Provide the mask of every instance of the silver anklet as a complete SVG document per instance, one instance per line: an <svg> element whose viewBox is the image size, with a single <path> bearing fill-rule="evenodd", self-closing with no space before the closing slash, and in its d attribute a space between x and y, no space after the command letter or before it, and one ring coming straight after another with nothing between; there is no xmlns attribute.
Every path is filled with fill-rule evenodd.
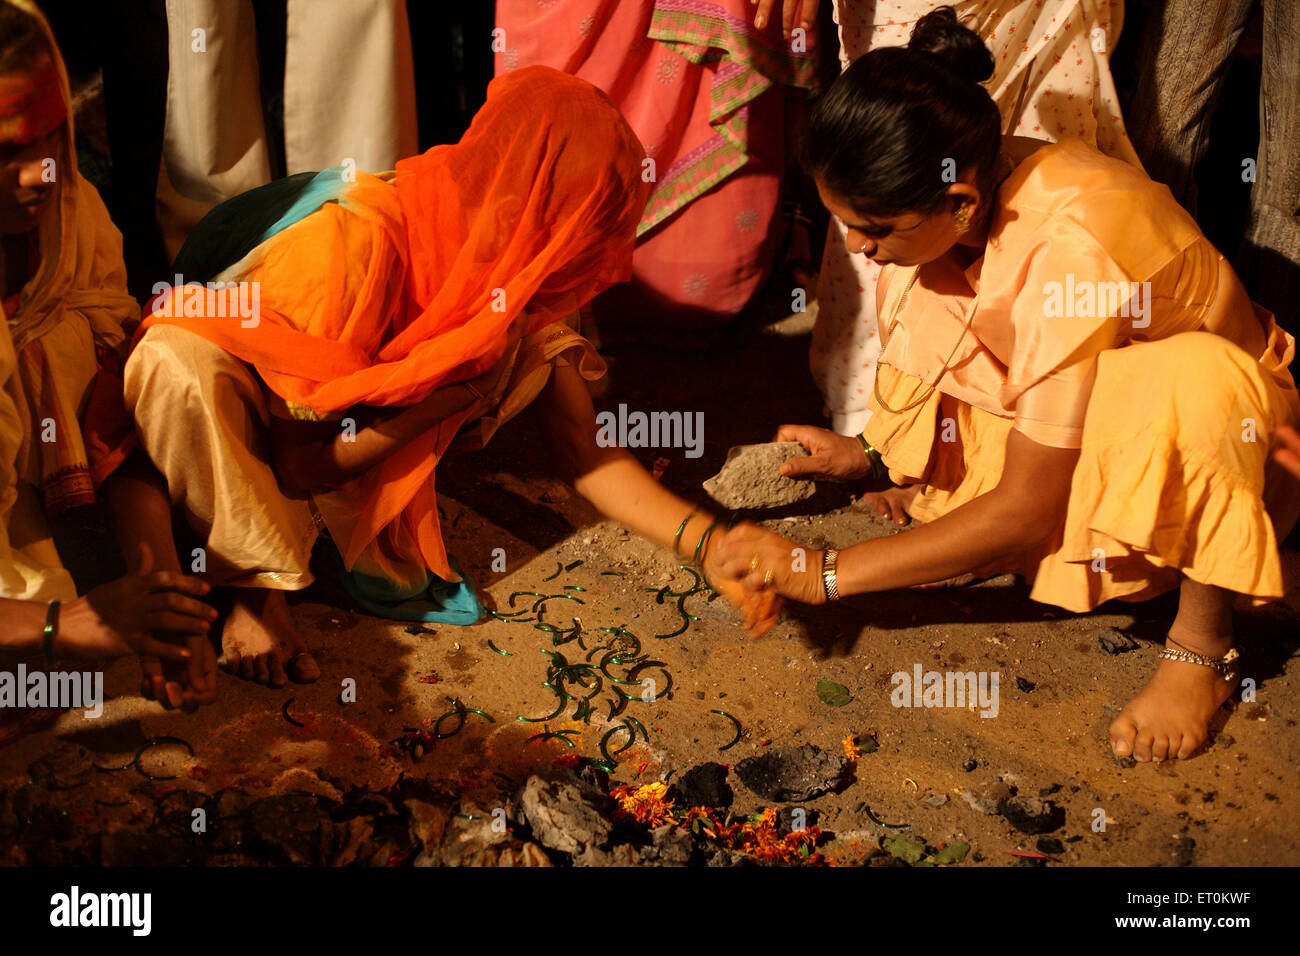
<svg viewBox="0 0 1300 956"><path fill-rule="evenodd" d="M1202 665L1210 668L1222 676L1225 681L1232 681L1236 673L1236 668L1232 666L1239 658L1240 654L1236 648L1232 648L1222 657L1209 657L1187 649L1173 642L1177 646L1173 648L1167 647L1162 650L1160 658L1181 662Z"/></svg>

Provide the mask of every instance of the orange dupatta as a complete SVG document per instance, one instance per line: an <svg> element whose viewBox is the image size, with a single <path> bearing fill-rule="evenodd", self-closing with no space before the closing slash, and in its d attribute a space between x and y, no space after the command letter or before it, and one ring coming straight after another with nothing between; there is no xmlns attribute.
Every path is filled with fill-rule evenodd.
<svg viewBox="0 0 1300 956"><path fill-rule="evenodd" d="M420 402L437 388L475 377L495 365L515 341L564 317L630 273L635 230L650 187L641 177L644 150L615 106L594 86L550 68L533 66L493 80L484 106L461 141L398 163L395 185L360 172L337 199L259 245L218 279L259 283L260 309L255 326L245 328L232 304L239 291L189 300L182 316L157 305L140 330L161 321L197 332L256 368L270 389L287 402L326 415L358 405L401 406ZM365 506L349 540L338 542L347 568L383 534L386 553L407 555L444 580L454 580L439 529L433 478L436 465L468 414L468 409L403 447L364 474L356 484Z"/></svg>

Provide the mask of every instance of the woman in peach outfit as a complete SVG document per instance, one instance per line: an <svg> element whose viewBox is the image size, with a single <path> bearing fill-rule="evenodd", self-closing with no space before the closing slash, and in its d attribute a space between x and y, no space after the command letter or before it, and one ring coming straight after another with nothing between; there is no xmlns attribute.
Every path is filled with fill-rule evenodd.
<svg viewBox="0 0 1300 956"><path fill-rule="evenodd" d="M813 117L805 153L825 204L847 227L849 248L885 265L878 297L884 346L867 430L855 439L812 427L785 426L777 440L801 440L813 455L784 467L788 475L852 479L887 470L896 487L871 498L878 511L919 529L819 555L800 574L791 569L791 542L749 524L732 529L719 549L726 572L751 587L809 603L977 574L1015 571L1031 582L1033 599L1084 612L1112 598L1142 600L1178 586L1181 599L1157 673L1110 728L1114 751L1141 759L1187 758L1205 742L1209 718L1237 687L1230 613L1237 593L1263 604L1284 594L1277 541L1294 525L1300 505L1294 480L1268 453L1278 431L1300 419L1300 401L1287 368L1296 345L1267 312L1253 307L1232 270L1165 190L1132 166L1071 138L1052 145L1001 136L998 109L980 85L993 64L979 39L943 9L920 21L909 48L889 48L864 56L839 79Z"/></svg>
<svg viewBox="0 0 1300 956"><path fill-rule="evenodd" d="M1140 165L1127 137L1110 71L1109 56L1121 32L1124 4L1118 0L959 0L952 4L960 21L978 33L994 55L994 73L984 84L1000 111L1003 133L1055 142L1067 136L1081 139L1108 155ZM848 255L844 227L832 220L818 283L818 310L810 353L810 366L831 418L831 428L842 434L853 435L865 425L880 345L875 293L880 267L863 257ZM833 13L839 29L841 65L845 68L869 50L905 45L918 19L936 7L934 0L834 0Z"/></svg>

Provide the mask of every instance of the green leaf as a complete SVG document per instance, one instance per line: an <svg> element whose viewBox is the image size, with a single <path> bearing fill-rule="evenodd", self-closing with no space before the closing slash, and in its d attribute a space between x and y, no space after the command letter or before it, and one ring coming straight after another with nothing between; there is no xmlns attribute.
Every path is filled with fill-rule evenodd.
<svg viewBox="0 0 1300 956"><path fill-rule="evenodd" d="M970 848L969 844L965 842L950 843L934 855L933 859L936 864L945 865L959 863L967 856Z"/></svg>
<svg viewBox="0 0 1300 956"><path fill-rule="evenodd" d="M825 703L831 706L840 707L849 703L852 698L846 687L832 681L825 680L817 682L817 696Z"/></svg>
<svg viewBox="0 0 1300 956"><path fill-rule="evenodd" d="M913 865L919 863L925 854L925 847L924 843L910 836L896 833L888 835L884 840L883 848L893 856Z"/></svg>

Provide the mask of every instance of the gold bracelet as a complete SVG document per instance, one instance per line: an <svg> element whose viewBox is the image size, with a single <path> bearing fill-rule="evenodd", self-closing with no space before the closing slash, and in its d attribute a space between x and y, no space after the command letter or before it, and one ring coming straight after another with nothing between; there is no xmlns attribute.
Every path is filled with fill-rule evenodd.
<svg viewBox="0 0 1300 956"><path fill-rule="evenodd" d="M836 578L836 569L839 550L827 548L824 552L822 567L822 574L827 602L839 600L840 596L838 592Z"/></svg>

